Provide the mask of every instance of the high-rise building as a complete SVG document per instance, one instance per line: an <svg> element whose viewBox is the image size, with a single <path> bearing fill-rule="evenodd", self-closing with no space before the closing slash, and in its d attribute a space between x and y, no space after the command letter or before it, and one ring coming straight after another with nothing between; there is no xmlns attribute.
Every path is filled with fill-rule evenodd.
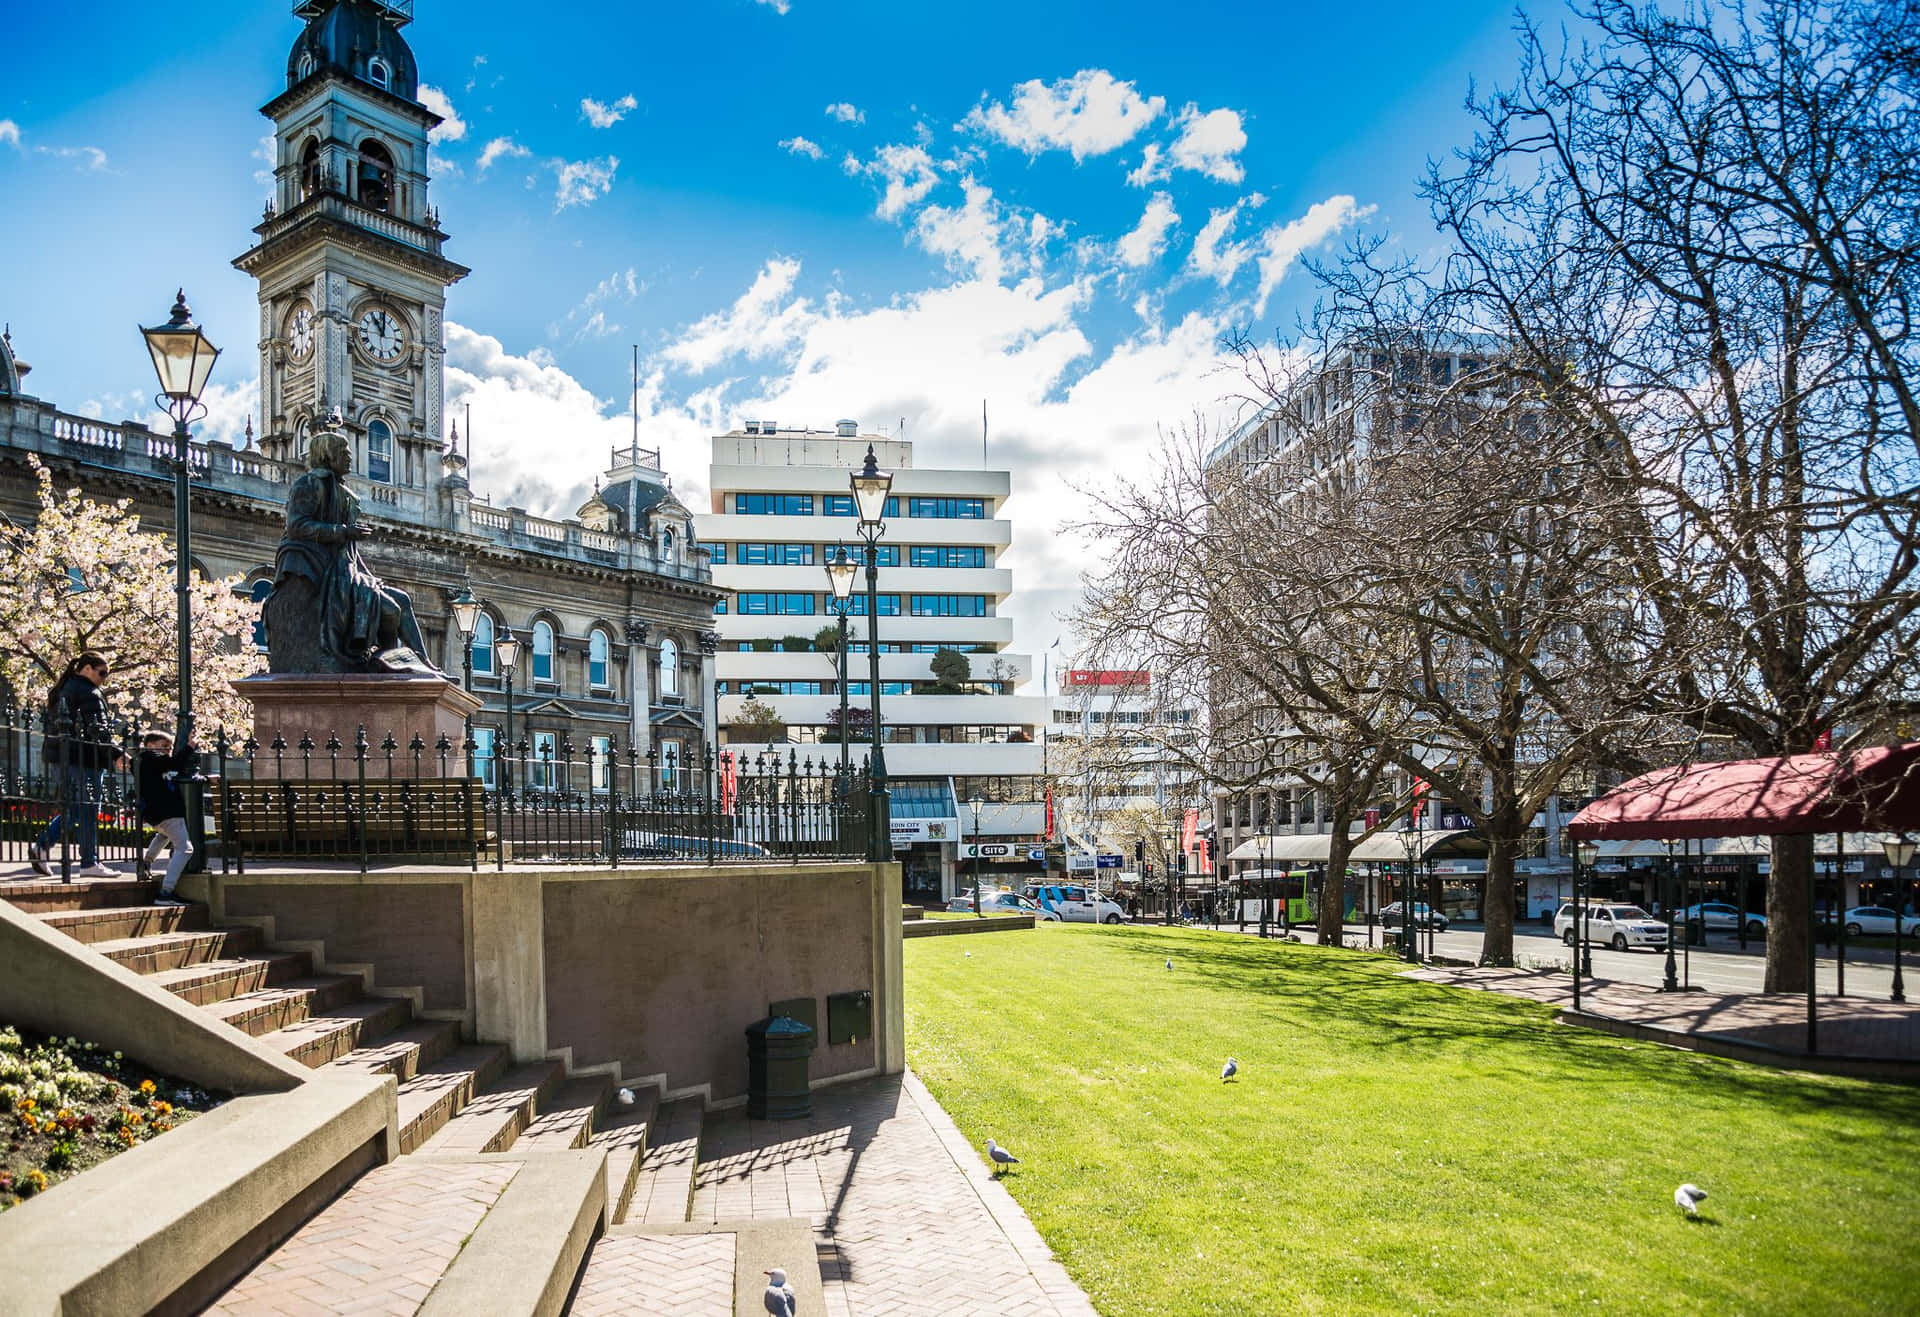
<svg viewBox="0 0 1920 1317"><path fill-rule="evenodd" d="M731 748L837 762L840 756L839 712L843 679L850 710L848 756L855 765L865 759L871 706L870 644L880 650L880 714L892 791L892 832L908 899L931 901L953 895L957 861L973 859L977 832L987 881L1041 872L1047 828L1042 737L1046 700L1013 693L1031 674L1031 658L1009 652L1013 623L1003 612L1014 582L1000 562L1014 531L1004 514L1011 483L1008 471L916 468L911 442L861 432L852 420L823 431L752 421L712 440L711 513L696 517L696 532L711 552L715 584L730 591L716 618L718 718ZM848 606L849 663L844 677L838 669L835 603L824 565L838 549L862 553L849 479L869 450L894 475L879 552L876 617L870 619L863 571ZM944 650L965 657L965 675L937 656Z"/></svg>

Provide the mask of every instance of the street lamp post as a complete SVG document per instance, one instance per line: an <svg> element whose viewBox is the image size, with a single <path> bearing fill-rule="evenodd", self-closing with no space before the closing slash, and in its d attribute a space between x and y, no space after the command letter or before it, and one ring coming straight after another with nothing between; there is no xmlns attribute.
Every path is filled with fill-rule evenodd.
<svg viewBox="0 0 1920 1317"><path fill-rule="evenodd" d="M973 860L973 906L976 917L981 916L980 845L979 841L982 800L975 798L969 802L972 816Z"/></svg>
<svg viewBox="0 0 1920 1317"><path fill-rule="evenodd" d="M844 791L850 776L848 678L849 657L848 609L858 567L843 544L826 561L825 570L828 577L836 616L841 756L840 772Z"/></svg>
<svg viewBox="0 0 1920 1317"><path fill-rule="evenodd" d="M1593 842L1582 840L1575 845L1576 871L1573 884L1573 911L1572 930L1574 939L1572 953L1573 995L1574 1010L1578 1014L1582 1009L1581 999L1582 983L1582 954L1587 945L1581 915L1582 874L1590 873L1597 859L1597 847ZM1586 973L1591 973L1590 961L1586 967Z"/></svg>
<svg viewBox="0 0 1920 1317"><path fill-rule="evenodd" d="M174 505L176 560L177 706L175 744L183 750L191 743L194 731L191 626L190 473L189 423L207 414L199 400L220 352L194 322L181 288L165 324L141 329L161 387L155 402L174 419L175 472ZM182 784L187 821L194 846L193 870L199 871L204 865L203 811L198 807L196 783L191 779Z"/></svg>
<svg viewBox="0 0 1920 1317"><path fill-rule="evenodd" d="M1257 849L1259 854L1260 908L1260 925L1259 936L1264 940L1268 935L1268 909L1269 877L1267 857L1267 836L1263 833L1259 838Z"/></svg>
<svg viewBox="0 0 1920 1317"><path fill-rule="evenodd" d="M456 625L463 639L463 689L471 694L472 662L472 638L480 610L480 605L468 586L463 586L462 591L451 600L450 607Z"/></svg>
<svg viewBox="0 0 1920 1317"><path fill-rule="evenodd" d="M514 635L509 627L503 626L495 644L495 656L504 676L505 690L505 753L502 775L502 788L510 794L512 789L513 721L513 680L521 643Z"/></svg>
<svg viewBox="0 0 1920 1317"><path fill-rule="evenodd" d="M1419 962L1419 945L1413 922L1415 889L1414 872L1416 854L1420 848L1421 834L1410 829L1402 832L1405 867L1402 885L1402 921L1399 933L1404 958L1413 963Z"/></svg>
<svg viewBox="0 0 1920 1317"><path fill-rule="evenodd" d="M1670 872L1668 876L1666 908L1667 924L1667 939L1663 982L1660 991L1675 992L1680 988L1674 949L1674 890L1678 880L1678 872Z"/></svg>
<svg viewBox="0 0 1920 1317"><path fill-rule="evenodd" d="M1905 1001L1902 961L1902 931L1905 920L1905 886L1900 871L1911 868L1916 847L1914 841L1903 833L1898 839L1888 838L1883 840L1885 858L1894 871L1894 967L1891 1000L1896 1003Z"/></svg>
<svg viewBox="0 0 1920 1317"><path fill-rule="evenodd" d="M859 533L865 547L870 659L871 711L870 815L872 820L870 860L882 864L891 858L890 803L884 759L881 702L881 668L878 635L878 546L883 535L887 500L893 473L879 469L875 452L870 443L862 469L850 475L850 484L859 517Z"/></svg>

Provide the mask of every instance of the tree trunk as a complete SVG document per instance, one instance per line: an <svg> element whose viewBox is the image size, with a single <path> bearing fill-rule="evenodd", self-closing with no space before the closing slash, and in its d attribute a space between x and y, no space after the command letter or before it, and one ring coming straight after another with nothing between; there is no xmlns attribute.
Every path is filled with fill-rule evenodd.
<svg viewBox="0 0 1920 1317"><path fill-rule="evenodd" d="M1317 925L1317 934L1320 945L1343 945L1346 878L1348 859L1352 846L1350 810L1337 801L1332 808L1330 822L1333 830L1329 839L1329 858L1322 886Z"/></svg>
<svg viewBox="0 0 1920 1317"><path fill-rule="evenodd" d="M1501 824L1490 829L1489 848L1483 905L1484 933L1480 963L1484 965L1512 967L1515 919L1513 878L1516 847L1509 819L1502 818Z"/></svg>
<svg viewBox="0 0 1920 1317"><path fill-rule="evenodd" d="M1813 836L1803 834L1775 836L1772 846L1771 869L1767 886L1768 937L1764 992L1805 993L1812 969L1809 959L1808 935L1809 931L1808 888L1813 872Z"/></svg>

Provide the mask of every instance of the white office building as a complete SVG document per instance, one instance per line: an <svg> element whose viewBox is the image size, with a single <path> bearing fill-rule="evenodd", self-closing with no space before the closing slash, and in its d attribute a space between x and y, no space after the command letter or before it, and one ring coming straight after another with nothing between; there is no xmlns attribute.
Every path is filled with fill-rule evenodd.
<svg viewBox="0 0 1920 1317"><path fill-rule="evenodd" d="M1068 668L1060 676L1060 688L1049 701L1049 744L1061 833L1071 851L1122 854L1125 875L1136 879L1134 843L1153 833L1144 850L1159 865L1178 853L1187 810L1201 811L1202 835L1211 835L1211 801L1205 781L1193 766L1202 712L1196 705L1157 688L1149 671ZM1119 874L1101 872L1103 886ZM1192 872L1198 873L1199 856L1191 858Z"/></svg>
<svg viewBox="0 0 1920 1317"><path fill-rule="evenodd" d="M734 726L752 701L776 712L787 728L780 752L837 760L840 687L837 656L820 635L837 620L825 563L842 546L858 556L860 543L849 480L871 446L881 468L894 472L878 571L877 635L881 670L880 712L893 795L892 830L908 900L946 899L968 883L976 832L972 802L980 802L978 832L989 877L1017 885L1017 876L1039 872L1046 827L1041 743L1048 702L1013 692L1033 675L1031 658L1011 653L1012 623L1003 613L1014 583L1001 561L1014 532L1004 513L1011 483L1008 471L918 468L910 442L861 432L850 420L823 431L750 421L712 440L711 513L696 517L698 539L712 551L714 581L730 593L716 617L718 721L730 746L756 749L768 743ZM848 704L855 710L871 709L870 630L863 570L849 606ZM935 693L934 658L942 648L963 652L971 670L956 693ZM866 755L864 722L854 713L854 763Z"/></svg>

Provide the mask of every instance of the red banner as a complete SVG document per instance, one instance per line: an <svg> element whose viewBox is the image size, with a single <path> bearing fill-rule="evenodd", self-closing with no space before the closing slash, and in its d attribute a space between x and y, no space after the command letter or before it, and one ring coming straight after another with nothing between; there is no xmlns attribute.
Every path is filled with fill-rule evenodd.
<svg viewBox="0 0 1920 1317"><path fill-rule="evenodd" d="M1181 843L1181 852L1190 856L1194 849L1198 822L1198 809L1186 809L1184 816Z"/></svg>
<svg viewBox="0 0 1920 1317"><path fill-rule="evenodd" d="M1055 824L1055 817L1053 791L1050 786L1045 793L1045 824L1043 840L1050 842L1054 840Z"/></svg>
<svg viewBox="0 0 1920 1317"><path fill-rule="evenodd" d="M1065 674L1064 687L1146 687L1150 685L1150 673L1145 670L1099 670L1071 669Z"/></svg>
<svg viewBox="0 0 1920 1317"><path fill-rule="evenodd" d="M721 775L720 786L720 814L731 816L734 812L737 799L737 779L734 755L729 751L723 751L720 756Z"/></svg>

